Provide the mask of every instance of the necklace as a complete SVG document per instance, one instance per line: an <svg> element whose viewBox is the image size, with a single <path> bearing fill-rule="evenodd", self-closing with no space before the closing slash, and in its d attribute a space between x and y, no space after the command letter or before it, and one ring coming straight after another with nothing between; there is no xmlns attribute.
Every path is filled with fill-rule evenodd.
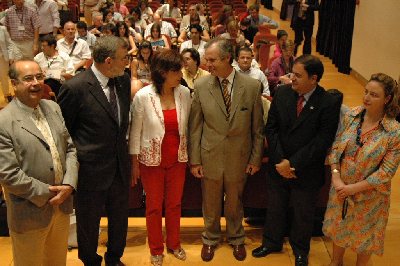
<svg viewBox="0 0 400 266"><path fill-rule="evenodd" d="M356 143L359 147L363 147L364 144L365 143L361 142L361 136L362 132L361 128L364 121L365 111L366 113L365 109L364 109L361 114L360 119L359 126L358 124L357 130Z"/></svg>

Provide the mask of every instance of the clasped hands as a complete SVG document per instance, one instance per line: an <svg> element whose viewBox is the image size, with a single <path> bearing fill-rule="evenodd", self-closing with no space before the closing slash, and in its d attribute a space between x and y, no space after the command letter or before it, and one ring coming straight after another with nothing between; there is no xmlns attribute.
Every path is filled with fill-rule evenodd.
<svg viewBox="0 0 400 266"><path fill-rule="evenodd" d="M49 186L49 191L54 193L54 196L49 200L49 204L52 205L57 206L61 204L72 194L73 190L74 190L72 186L68 185L58 185L56 186Z"/></svg>
<svg viewBox="0 0 400 266"><path fill-rule="evenodd" d="M293 179L298 177L295 174L295 168L291 168L289 160L285 159L283 159L280 163L276 164L275 167L278 173L285 178L289 179Z"/></svg>
<svg viewBox="0 0 400 266"><path fill-rule="evenodd" d="M353 184L345 184L342 180L340 176L340 173L332 173L332 185L336 191L337 194L339 199L344 200L346 197L354 195L356 192Z"/></svg>

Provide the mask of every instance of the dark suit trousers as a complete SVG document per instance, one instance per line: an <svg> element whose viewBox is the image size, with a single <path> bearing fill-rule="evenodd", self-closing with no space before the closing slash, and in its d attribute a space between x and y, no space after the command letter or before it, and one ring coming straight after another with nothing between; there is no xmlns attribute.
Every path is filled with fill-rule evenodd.
<svg viewBox="0 0 400 266"><path fill-rule="evenodd" d="M266 221L263 238L263 245L273 249L282 249L283 242L288 222L288 212L292 211L290 224L289 239L294 254L299 255L308 255L310 247L310 242L312 234L314 213L317 193L319 189L314 187L313 188L301 187L293 181L281 180L274 178L266 177L269 178L267 188L267 201L268 199Z"/></svg>
<svg viewBox="0 0 400 266"><path fill-rule="evenodd" d="M312 39L313 29L313 25L308 25L310 24L305 21L300 19L297 19L295 27L294 25L295 37L295 47L294 54L297 55L297 51L299 44L300 46L303 40L304 40L303 50L303 54L311 54L312 50L311 37Z"/></svg>
<svg viewBox="0 0 400 266"><path fill-rule="evenodd" d="M129 185L122 184L120 175L117 175L108 190L102 191L83 191L78 189L75 199L77 223L78 256L82 261L86 265L94 266L101 265L102 257L97 254L98 239L99 233L99 223L105 207L108 219L108 240L107 251L105 255L105 261L108 263L118 262L122 256L126 245L127 228L128 224L129 192Z"/></svg>

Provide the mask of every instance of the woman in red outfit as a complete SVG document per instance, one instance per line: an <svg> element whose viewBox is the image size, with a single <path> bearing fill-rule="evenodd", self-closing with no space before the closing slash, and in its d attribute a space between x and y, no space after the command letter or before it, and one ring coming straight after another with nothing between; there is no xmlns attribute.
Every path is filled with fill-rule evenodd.
<svg viewBox="0 0 400 266"><path fill-rule="evenodd" d="M186 260L186 255L180 244L180 229L181 201L185 177L186 163L188 159L187 150L187 127L191 101L189 89L179 84L183 75L181 71L183 60L180 54L172 50L164 50L155 55L151 63L151 77L153 84L149 85L138 91L133 100L132 107L132 119L129 142L130 153L132 157L132 171L133 183L136 184L140 176L146 195L146 221L152 265L158 266L162 265L164 248L162 230L162 214L163 202L165 202L166 246L169 253L173 253L175 257L181 260Z"/></svg>

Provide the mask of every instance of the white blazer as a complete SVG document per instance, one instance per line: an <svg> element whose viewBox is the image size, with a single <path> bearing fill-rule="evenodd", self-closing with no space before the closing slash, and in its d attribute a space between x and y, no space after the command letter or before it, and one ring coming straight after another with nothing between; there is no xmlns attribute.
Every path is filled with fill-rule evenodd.
<svg viewBox="0 0 400 266"><path fill-rule="evenodd" d="M137 92L132 102L131 115L132 118L129 137L129 153L138 155L139 162L148 166L158 166L161 162L161 146L165 132L164 117L159 96L154 85L148 85ZM188 162L187 145L188 121L191 103L190 92L187 87L180 85L174 89L174 95L176 107L179 131L180 138L180 142L178 150L178 162Z"/></svg>

